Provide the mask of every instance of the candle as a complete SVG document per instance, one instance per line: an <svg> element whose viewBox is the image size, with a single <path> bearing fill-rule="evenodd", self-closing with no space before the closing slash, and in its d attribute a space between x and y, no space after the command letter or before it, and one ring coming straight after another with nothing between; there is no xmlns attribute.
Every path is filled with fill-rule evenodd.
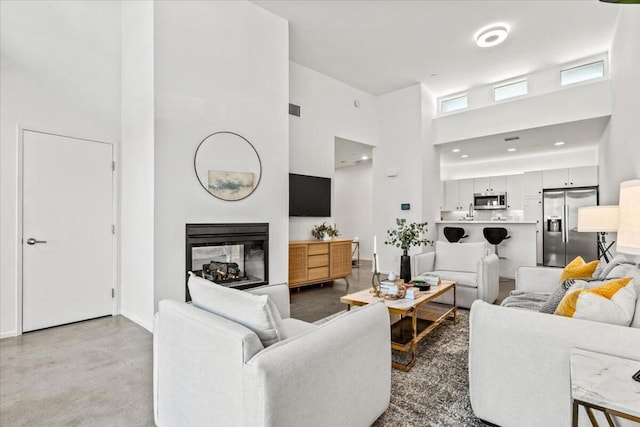
<svg viewBox="0 0 640 427"><path fill-rule="evenodd" d="M372 268L372 272L376 273L377 261L377 255L376 257L377 249L377 239L376 235L374 235L373 244L373 253Z"/></svg>

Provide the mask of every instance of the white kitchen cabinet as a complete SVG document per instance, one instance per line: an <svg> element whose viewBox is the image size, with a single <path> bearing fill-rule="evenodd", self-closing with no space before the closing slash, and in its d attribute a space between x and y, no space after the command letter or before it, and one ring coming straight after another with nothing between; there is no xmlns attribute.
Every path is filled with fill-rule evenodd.
<svg viewBox="0 0 640 427"><path fill-rule="evenodd" d="M490 177L474 178L474 192L477 193L506 192L506 176L493 176L495 177Z"/></svg>
<svg viewBox="0 0 640 427"><path fill-rule="evenodd" d="M546 170L542 171L543 181L543 188L547 189L552 188L567 188L593 186L598 185L598 175L597 166L588 166L584 167L568 168L560 169Z"/></svg>
<svg viewBox="0 0 640 427"><path fill-rule="evenodd" d="M542 264L543 250L543 244L542 240L543 232L543 220L542 197L526 197L524 200L524 221L536 221L536 264Z"/></svg>
<svg viewBox="0 0 640 427"><path fill-rule="evenodd" d="M510 175L506 176L507 209L522 210L523 208L523 174L518 174L516 175Z"/></svg>
<svg viewBox="0 0 640 427"><path fill-rule="evenodd" d="M523 176L523 189L524 197L542 197L543 181L542 175L542 171L533 171L531 172L525 172Z"/></svg>
<svg viewBox="0 0 640 427"><path fill-rule="evenodd" d="M473 204L473 195L474 189L473 185L474 179L463 179L461 180L453 180L445 181L444 190L444 203L443 210L445 211L468 210L470 204Z"/></svg>
<svg viewBox="0 0 640 427"><path fill-rule="evenodd" d="M444 182L444 198L443 211L454 211L460 209L459 198L459 180L449 180Z"/></svg>
<svg viewBox="0 0 640 427"><path fill-rule="evenodd" d="M568 172L569 182L569 187L581 187L594 186L598 185L598 166L587 166L583 167L569 168Z"/></svg>
<svg viewBox="0 0 640 427"><path fill-rule="evenodd" d="M473 205L474 201L474 179L463 179L459 181L459 204L462 210L469 210L469 205Z"/></svg>

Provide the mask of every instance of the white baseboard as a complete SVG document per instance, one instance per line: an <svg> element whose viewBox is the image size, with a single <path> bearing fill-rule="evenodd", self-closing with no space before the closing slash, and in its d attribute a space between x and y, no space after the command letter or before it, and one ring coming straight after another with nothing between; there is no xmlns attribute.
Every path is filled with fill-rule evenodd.
<svg viewBox="0 0 640 427"><path fill-rule="evenodd" d="M153 333L153 325L143 320L138 316L130 313L124 310L121 310L121 315L132 321L137 324L144 328L150 332Z"/></svg>
<svg viewBox="0 0 640 427"><path fill-rule="evenodd" d="M5 332L0 333L0 339L4 339L6 338L18 336L19 334L16 330L13 331Z"/></svg>

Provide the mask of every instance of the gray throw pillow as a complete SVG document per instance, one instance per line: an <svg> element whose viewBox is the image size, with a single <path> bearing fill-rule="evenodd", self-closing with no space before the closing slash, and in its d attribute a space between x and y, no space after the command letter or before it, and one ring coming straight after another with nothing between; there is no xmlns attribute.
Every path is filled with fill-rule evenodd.
<svg viewBox="0 0 640 427"><path fill-rule="evenodd" d="M568 279L558 284L556 288L551 294L546 302L539 310L539 312L544 313L553 314L568 290L575 282L575 279Z"/></svg>

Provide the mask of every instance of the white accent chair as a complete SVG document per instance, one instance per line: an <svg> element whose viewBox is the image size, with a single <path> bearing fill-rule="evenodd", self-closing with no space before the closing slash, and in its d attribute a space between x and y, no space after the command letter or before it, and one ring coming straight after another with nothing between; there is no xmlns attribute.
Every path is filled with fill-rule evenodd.
<svg viewBox="0 0 640 427"><path fill-rule="evenodd" d="M469 308L475 300L480 299L492 304L497 298L499 290L499 272L498 257L494 254L487 255L488 249L486 242L454 243L439 241L435 242L435 251L415 255L412 263L415 276L425 273L431 273L439 275L441 279L457 281L456 290L456 302L459 307ZM453 296L448 292L434 301L450 304L453 302Z"/></svg>
<svg viewBox="0 0 640 427"><path fill-rule="evenodd" d="M264 348L255 333L242 325L189 304L172 300L162 300L155 317L154 344L154 416L158 426L208 425L233 426L321 426L334 425L369 426L387 409L390 398L391 361L389 316L385 304L374 304L350 311L321 325L311 324L290 318L288 285L273 285L250 290L256 294L268 294L280 311L288 338Z"/></svg>

